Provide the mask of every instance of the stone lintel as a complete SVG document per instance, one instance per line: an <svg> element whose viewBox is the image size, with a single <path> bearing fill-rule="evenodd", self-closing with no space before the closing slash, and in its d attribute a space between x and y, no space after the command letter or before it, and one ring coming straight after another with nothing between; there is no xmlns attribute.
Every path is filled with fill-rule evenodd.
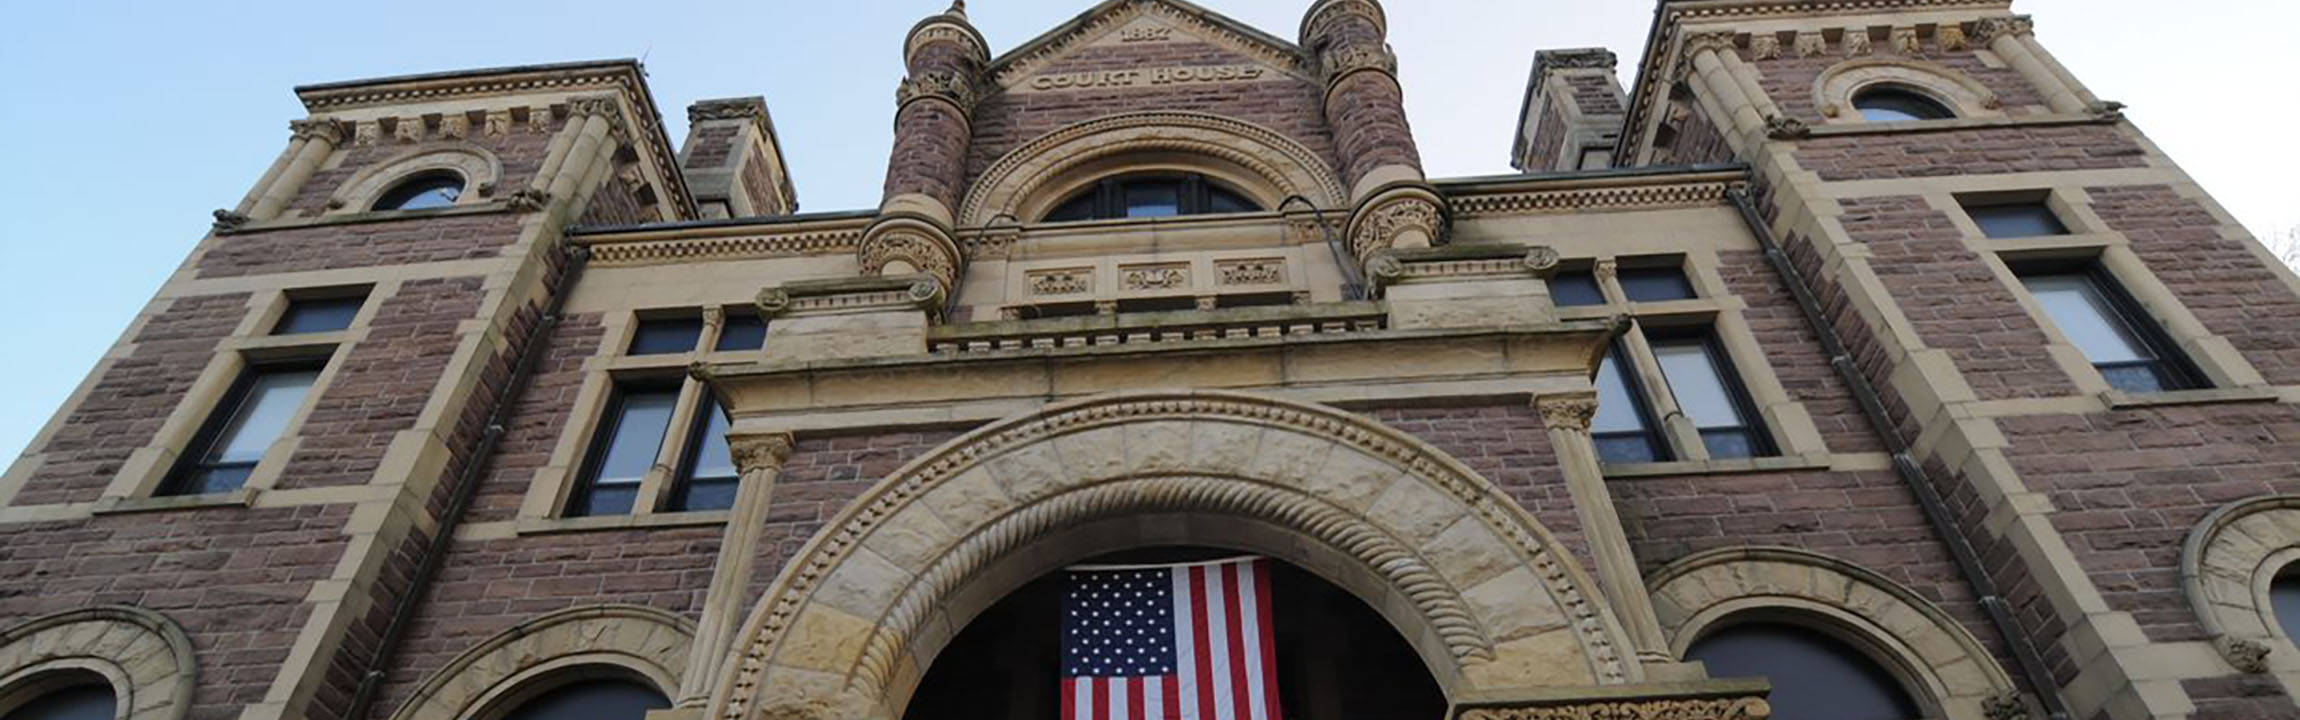
<svg viewBox="0 0 2300 720"><path fill-rule="evenodd" d="M1670 718L1674 720L1768 720L1772 712L1766 698L1770 691L1770 683L1759 677L1661 683L1538 689L1497 696L1463 698L1457 702L1452 717L1462 720L1561 720L1583 718L1638 717Z"/></svg>

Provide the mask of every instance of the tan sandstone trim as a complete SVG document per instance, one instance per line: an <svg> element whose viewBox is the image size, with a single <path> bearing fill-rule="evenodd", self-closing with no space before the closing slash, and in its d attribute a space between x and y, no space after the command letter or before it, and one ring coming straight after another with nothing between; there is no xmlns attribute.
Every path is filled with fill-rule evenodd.
<svg viewBox="0 0 2300 720"><path fill-rule="evenodd" d="M0 632L0 716L37 697L57 673L91 673L103 677L117 696L117 717L121 720L182 720L189 712L197 678L193 645L183 631L170 619L149 610L124 606L97 606L36 617Z"/></svg>

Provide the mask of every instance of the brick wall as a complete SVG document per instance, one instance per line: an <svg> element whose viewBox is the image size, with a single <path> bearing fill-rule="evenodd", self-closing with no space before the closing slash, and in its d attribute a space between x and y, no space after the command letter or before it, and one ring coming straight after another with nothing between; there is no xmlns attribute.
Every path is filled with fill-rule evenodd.
<svg viewBox="0 0 2300 720"><path fill-rule="evenodd" d="M1540 123L1529 143L1524 171L1530 173L1546 172L1557 167L1566 130L1565 121L1556 106L1545 99L1540 109Z"/></svg>
<svg viewBox="0 0 2300 720"><path fill-rule="evenodd" d="M1725 133L1718 124L1712 122L1699 107L1685 103L1689 106L1682 122L1675 126L1675 138L1655 154L1654 165L1686 165L1733 160L1734 155Z"/></svg>
<svg viewBox="0 0 2300 720"><path fill-rule="evenodd" d="M2300 298L2279 272L2262 261L2251 241L2223 237L2224 227L2202 206L2164 185L2086 188L2095 213L2115 231L2124 234L2150 270L2210 332L2228 340L2271 384L2300 383L2300 322Z"/></svg>
<svg viewBox="0 0 2300 720"><path fill-rule="evenodd" d="M370 325L367 339L355 345L339 362L335 377L297 433L303 438L277 484L282 488L324 487L367 483L396 433L413 427L459 343L457 324L474 316L484 295L481 277L410 281L395 295L383 300Z"/></svg>
<svg viewBox="0 0 2300 720"><path fill-rule="evenodd" d="M95 501L133 450L151 443L156 432L213 357L220 341L229 336L248 311L248 293L233 293L172 300L134 336L132 352L104 369L84 401L72 410L46 445L32 449L47 456L11 504L20 506Z"/></svg>
<svg viewBox="0 0 2300 720"><path fill-rule="evenodd" d="M1498 487L1527 510L1571 552L1586 571L1594 567L1570 491L1566 485L1540 415L1529 403L1496 406L1396 408L1367 411L1367 415L1383 424L1421 440L1450 455Z"/></svg>
<svg viewBox="0 0 2300 720"><path fill-rule="evenodd" d="M899 469L902 465L960 436L965 430L944 430L801 439L795 446L770 500L765 531L761 534L751 581L745 593L745 608L753 607L783 569L815 534L855 498Z"/></svg>
<svg viewBox="0 0 2300 720"><path fill-rule="evenodd" d="M234 277L265 274L389 266L498 257L503 247L517 241L522 216L508 212L433 218L417 221L392 221L267 230L222 235L195 261L197 274L203 278Z"/></svg>
<svg viewBox="0 0 2300 720"><path fill-rule="evenodd" d="M699 128L692 135L683 167L694 169L719 168L732 156L734 148L733 141L743 128L743 123L722 123Z"/></svg>
<svg viewBox="0 0 2300 720"><path fill-rule="evenodd" d="M1850 59L1841 43L1829 43L1826 53L1798 58L1785 42L1781 58L1749 61L1759 71L1762 87L1784 113L1816 126L1825 120L1818 106L1813 89L1824 71ZM1928 42L1925 52L1914 60L1944 67L1976 82L1994 93L2008 111L2030 105L2042 105L2044 101L2017 71L2009 67L1993 67L1984 63L1973 50L1944 51ZM1876 41L1868 58L1897 59L1882 41ZM1839 112L1854 112L1849 107Z"/></svg>
<svg viewBox="0 0 2300 720"><path fill-rule="evenodd" d="M2144 148L2117 127L2106 125L2070 125L2051 127L2013 127L1822 137L1799 141L1795 156L1799 164L1830 181L2147 167Z"/></svg>
<svg viewBox="0 0 2300 720"><path fill-rule="evenodd" d="M1607 77L1588 75L1561 76L1569 85L1571 96L1582 114L1586 116L1617 115L1626 112L1621 98L1614 85Z"/></svg>
<svg viewBox="0 0 2300 720"><path fill-rule="evenodd" d="M742 188L755 211L763 214L774 211L782 205L782 192L770 172L769 159L758 147L751 147L741 175Z"/></svg>
<svg viewBox="0 0 2300 720"><path fill-rule="evenodd" d="M564 317L547 339L525 388L516 399L505 430L467 512L466 523L515 520L536 472L551 462L551 454L569 422L585 380L584 363L596 354L604 331L600 314L571 314Z"/></svg>
<svg viewBox="0 0 2300 720"><path fill-rule="evenodd" d="M555 118L547 131L524 122L524 112L516 112L513 132L492 136L479 132L484 122L472 122L473 131L464 139L432 139L421 142L404 142L389 138L372 145L355 145L348 137L327 166L312 175L288 206L292 215L317 216L328 211L327 200L362 171L399 158L430 150L478 147L493 153L502 165L496 193L506 196L513 190L529 186L541 165L551 138L566 122ZM438 138L435 128L427 137ZM477 188L466 188L466 192L478 192Z"/></svg>

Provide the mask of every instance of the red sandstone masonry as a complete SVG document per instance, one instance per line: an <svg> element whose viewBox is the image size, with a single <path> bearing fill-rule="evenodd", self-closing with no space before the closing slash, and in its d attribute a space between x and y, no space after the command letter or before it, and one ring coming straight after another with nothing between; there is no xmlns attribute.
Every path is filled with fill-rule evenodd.
<svg viewBox="0 0 2300 720"><path fill-rule="evenodd" d="M1510 496L1563 544L1585 571L1594 572L1593 559L1581 527L1574 500L1566 484L1542 419L1530 404L1474 407L1393 408L1369 411L1365 414L1389 427L1422 440L1458 460Z"/></svg>
<svg viewBox="0 0 2300 720"><path fill-rule="evenodd" d="M1621 114L1625 112L1621 98L1607 78L1587 75L1573 75L1562 78L1570 85L1571 96L1579 109L1585 116Z"/></svg>
<svg viewBox="0 0 2300 720"><path fill-rule="evenodd" d="M1809 124L1818 125L1824 121L1814 95L1814 87L1824 71L1849 59L1844 52L1841 43L1832 43L1825 54L1803 57L1785 51L1780 58L1751 61L1761 75L1761 85L1782 111ZM1929 51L1913 59L1943 66L1987 87L2009 110L2031 105L2043 105L2044 101L2017 71L2009 67L1992 67L1981 61L1974 51L1942 51L1933 45ZM1877 42L1869 58L1902 59L1886 50L1884 42Z"/></svg>
<svg viewBox="0 0 2300 720"><path fill-rule="evenodd" d="M752 577L745 594L745 608L754 607L782 570L815 534L858 496L899 470L902 466L957 438L966 431L954 429L801 439L794 448L775 487L768 510L766 526L759 542Z"/></svg>
<svg viewBox="0 0 2300 720"><path fill-rule="evenodd" d="M1835 181L2147 167L2144 149L2117 127L2108 125L2069 125L2049 127L2012 127L1819 137L1799 141L1795 156L1799 165L1816 172L1825 180Z"/></svg>
<svg viewBox="0 0 2300 720"><path fill-rule="evenodd" d="M685 168L720 168L734 152L733 138L743 129L744 125L732 123L702 128L696 132L687 151Z"/></svg>
<svg viewBox="0 0 2300 720"><path fill-rule="evenodd" d="M307 271L359 268L493 258L519 237L521 215L505 212L473 215L255 231L222 235L196 261L197 274L204 279Z"/></svg>
<svg viewBox="0 0 2300 720"><path fill-rule="evenodd" d="M231 333L247 312L248 293L234 293L173 300L136 335L131 356L113 362L45 446L34 449L47 457L11 504L22 506L95 501L134 449L147 445L214 355L219 342Z"/></svg>
<svg viewBox="0 0 2300 720"><path fill-rule="evenodd" d="M466 523L515 520L537 469L550 464L553 450L569 423L574 406L585 380L584 363L596 354L604 328L599 314L575 314L566 316L547 339L525 389L520 393L484 478L466 514Z"/></svg>
<svg viewBox="0 0 2300 720"><path fill-rule="evenodd" d="M497 183L497 193L506 196L513 190L528 186L542 165L550 139L566 123L555 119L547 132L533 128L525 122L516 122L513 131L504 135L490 136L478 131L484 124L475 122L469 137L461 140L429 140L419 143L402 142L387 138L378 144L363 146L353 145L349 137L337 151L333 164L315 173L300 189L288 208L293 214L308 217L320 215L327 211L326 201L362 170L420 151L477 146L495 154L502 164L502 176Z"/></svg>
<svg viewBox="0 0 2300 720"><path fill-rule="evenodd" d="M1562 142L1566 132L1565 121L1555 104L1543 103L1540 124L1530 142L1530 155L1524 170L1530 173L1546 172L1556 167L1562 149Z"/></svg>
<svg viewBox="0 0 2300 720"><path fill-rule="evenodd" d="M484 296L481 277L410 281L395 296L383 300L366 337L338 362L335 378L298 432L302 440L278 482L281 489L366 484L396 433L411 428L436 387L458 343L457 324L472 318Z"/></svg>
<svg viewBox="0 0 2300 720"><path fill-rule="evenodd" d="M2131 249L2146 263L2153 275L2177 296L2185 307L2214 334L2227 339L2271 384L2300 383L2300 315L2300 299L2275 269L2262 262L2249 241L2223 238L2221 225L2204 207L2165 185L2087 188L2094 212L2114 230L2128 237Z"/></svg>

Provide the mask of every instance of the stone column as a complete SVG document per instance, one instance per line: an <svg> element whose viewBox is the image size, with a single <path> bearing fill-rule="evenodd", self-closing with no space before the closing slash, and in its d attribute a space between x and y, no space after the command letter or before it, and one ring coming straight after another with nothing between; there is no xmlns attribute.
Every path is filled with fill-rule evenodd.
<svg viewBox="0 0 2300 720"><path fill-rule="evenodd" d="M1761 92L1753 95L1734 68L1743 64L1738 56L1732 35L1725 33L1711 33L1689 37L1683 45L1681 70L1689 81L1698 81L1732 125L1730 136L1745 146L1764 138L1767 124Z"/></svg>
<svg viewBox="0 0 2300 720"><path fill-rule="evenodd" d="M285 167L269 180L258 199L246 213L248 219L259 221L279 217L320 165L325 162L342 139L341 125L332 119L318 118L290 122L297 149Z"/></svg>
<svg viewBox="0 0 2300 720"><path fill-rule="evenodd" d="M1650 596L1603 476L1590 428L1598 406L1594 393L1579 392L1539 396L1535 401L1575 505L1584 536L1596 565L1595 571L1611 608L1627 631L1640 660L1648 664L1674 662L1660 628Z"/></svg>
<svg viewBox="0 0 2300 720"><path fill-rule="evenodd" d="M1428 185L1403 107L1402 88L1396 76L1396 57L1386 43L1386 15L1375 0L1318 0L1305 15L1301 30L1302 46L1316 54L1326 85L1323 101L1325 117L1336 142L1354 208L1347 233L1356 256L1362 262L1380 250L1424 248L1442 243L1447 210L1444 200Z"/></svg>
<svg viewBox="0 0 2300 720"><path fill-rule="evenodd" d="M1973 37L1978 43L1987 47L2012 66L2033 85L2055 113L2079 113L2089 111L2094 102L2088 99L2061 76L2033 45L2033 22L2028 16L2009 16L1984 19L1976 23Z"/></svg>
<svg viewBox="0 0 2300 720"><path fill-rule="evenodd" d="M585 176L589 175L597 161L614 151L614 138L623 131L624 119L618 100L610 96L574 98L569 103L571 116L567 127L560 132L571 137L569 146L545 187L549 199L574 198L582 188Z"/></svg>
<svg viewBox="0 0 2300 720"><path fill-rule="evenodd" d="M741 475L737 498L725 528L703 610L699 619L685 675L681 680L678 702L679 707L701 707L711 698L734 637L744 619L746 596L775 483L795 444L790 434L732 435L728 442Z"/></svg>
<svg viewBox="0 0 2300 720"><path fill-rule="evenodd" d="M898 87L894 145L888 168L879 220L866 231L857 253L865 276L921 274L930 275L947 289L954 286L964 261L952 231L957 223L953 213L963 191L966 157L971 141L971 112L978 97L976 86L990 59L987 44L966 18L963 2L916 25L906 40L907 76Z"/></svg>

